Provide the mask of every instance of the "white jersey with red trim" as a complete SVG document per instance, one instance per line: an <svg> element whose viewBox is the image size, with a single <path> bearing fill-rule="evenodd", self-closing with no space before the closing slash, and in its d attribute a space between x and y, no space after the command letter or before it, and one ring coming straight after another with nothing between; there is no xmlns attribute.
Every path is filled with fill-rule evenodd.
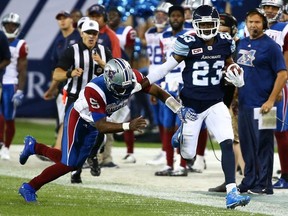
<svg viewBox="0 0 288 216"><path fill-rule="evenodd" d="M150 64L149 67L149 72L157 70L157 67L162 64L162 54L160 44L160 37L162 33L163 32L157 32L157 28L155 27L150 27L145 33L145 37L147 44L147 52L149 59Z"/></svg>
<svg viewBox="0 0 288 216"><path fill-rule="evenodd" d="M93 79L87 84L85 88L80 91L78 98L74 104L74 108L80 115L84 120L90 123L96 122L102 118L111 116L114 112L124 107L128 104L128 100L130 96L130 93L126 96L122 97L118 97L108 90L104 80L104 76L102 75ZM140 82L143 78L142 74L135 70L133 70L138 82ZM131 87L131 92L133 89Z"/></svg>
<svg viewBox="0 0 288 216"><path fill-rule="evenodd" d="M136 31L130 26L119 26L115 31L116 34L119 39L120 43L120 46L122 50L125 50L125 47L128 46L134 46L135 42L136 35Z"/></svg>
<svg viewBox="0 0 288 216"><path fill-rule="evenodd" d="M17 66L18 58L24 57L28 55L28 48L24 39L16 39L11 42L10 42L9 46L11 54L11 63L7 66L4 74L3 77L2 83L5 84L18 84L18 75Z"/></svg>

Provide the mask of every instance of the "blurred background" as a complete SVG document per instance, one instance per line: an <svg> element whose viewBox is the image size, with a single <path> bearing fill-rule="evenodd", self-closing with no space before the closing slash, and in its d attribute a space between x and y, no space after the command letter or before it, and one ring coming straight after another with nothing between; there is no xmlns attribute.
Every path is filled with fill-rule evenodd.
<svg viewBox="0 0 288 216"><path fill-rule="evenodd" d="M24 103L17 109L17 117L42 118L56 118L57 114L56 108L54 100L46 101L42 98L45 91L48 89L51 78L51 72L54 68L51 68L51 50L53 42L60 33L55 17L58 12L62 10L71 11L74 9L80 10L85 16L87 8L93 4L102 4L106 7L107 11L111 8L116 6L123 14L123 22L134 27L137 32L137 41L134 54L136 59L143 55L142 51L146 49L141 43L141 38L147 28L151 25L153 13L155 9L160 2L159 0L108 0L104 1L86 0L2 0L0 2L0 15L1 19L6 13L13 12L19 14L21 19L21 32L18 38L24 38L29 46L27 83L26 83ZM246 11L259 6L261 0L211 0L212 4L218 9L219 13L228 12L232 14L237 18L240 28L243 28L243 22ZM138 61L138 69L144 68L148 66L149 62L145 60L145 51L144 54L144 60ZM179 6L184 0L165 1Z"/></svg>

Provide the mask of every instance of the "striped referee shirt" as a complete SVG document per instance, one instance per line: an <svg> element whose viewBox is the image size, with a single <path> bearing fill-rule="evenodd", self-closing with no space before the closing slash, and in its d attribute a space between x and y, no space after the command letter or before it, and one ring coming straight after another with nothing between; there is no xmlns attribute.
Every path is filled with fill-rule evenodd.
<svg viewBox="0 0 288 216"><path fill-rule="evenodd" d="M82 68L83 72L81 76L77 77L69 78L64 88L68 92L68 97L72 97L77 99L80 91L84 88L89 81L97 76L101 75L103 72L103 68L96 62L92 59L92 52L95 51L100 55L101 59L105 62L109 61L112 57L111 51L98 43L93 50L89 50L82 40L66 49L60 59L56 67L59 67L66 71L75 69L76 68Z"/></svg>

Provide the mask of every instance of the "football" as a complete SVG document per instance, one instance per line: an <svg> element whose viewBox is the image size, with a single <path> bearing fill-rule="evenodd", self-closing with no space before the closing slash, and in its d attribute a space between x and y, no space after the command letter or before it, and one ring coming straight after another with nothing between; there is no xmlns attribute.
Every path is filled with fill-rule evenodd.
<svg viewBox="0 0 288 216"><path fill-rule="evenodd" d="M239 65L235 63L231 64L227 67L227 68L226 72L231 71L235 74L237 73L240 74L241 73L241 69Z"/></svg>

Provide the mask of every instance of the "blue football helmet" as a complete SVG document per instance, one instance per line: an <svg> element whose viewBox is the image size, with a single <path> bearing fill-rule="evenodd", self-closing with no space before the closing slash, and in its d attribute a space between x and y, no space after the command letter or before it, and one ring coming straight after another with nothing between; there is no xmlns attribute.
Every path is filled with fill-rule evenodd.
<svg viewBox="0 0 288 216"><path fill-rule="evenodd" d="M193 15L193 19L192 23L194 28L196 32L196 35L206 41L211 39L215 36L217 35L220 24L220 20L218 11L213 7L208 5L201 5L194 11ZM211 28L210 26L209 28L205 26L203 28L203 24L212 24Z"/></svg>
<svg viewBox="0 0 288 216"><path fill-rule="evenodd" d="M126 97L130 95L132 90L133 90L136 82L136 79L134 78L134 74L130 65L126 60L119 58L115 58L110 60L109 60L105 66L103 77L104 75L104 80L108 90L113 93L114 96L119 97Z"/></svg>

